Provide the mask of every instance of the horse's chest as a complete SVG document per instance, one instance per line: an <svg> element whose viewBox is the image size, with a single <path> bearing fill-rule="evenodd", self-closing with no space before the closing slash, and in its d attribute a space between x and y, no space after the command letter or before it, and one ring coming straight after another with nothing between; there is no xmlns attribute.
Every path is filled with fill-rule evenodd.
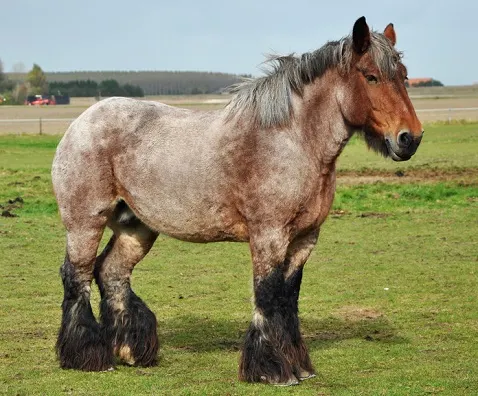
<svg viewBox="0 0 478 396"><path fill-rule="evenodd" d="M335 191L335 173L331 173L320 179L309 196L309 198L302 207L295 221L295 227L298 231L312 227L318 227L324 222L331 208L333 202Z"/></svg>

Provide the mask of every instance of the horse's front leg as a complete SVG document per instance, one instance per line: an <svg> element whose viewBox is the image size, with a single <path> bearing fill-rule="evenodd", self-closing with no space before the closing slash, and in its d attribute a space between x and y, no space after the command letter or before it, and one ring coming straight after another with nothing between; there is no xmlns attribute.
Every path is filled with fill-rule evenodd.
<svg viewBox="0 0 478 396"><path fill-rule="evenodd" d="M287 253L287 259L288 267L285 275L286 283L288 286L288 293L295 317L293 324L297 326L294 327L295 335L289 354L292 358L292 363L294 368L294 372L300 380L303 380L315 377L315 371L311 362L307 348L302 338L300 331L298 315L298 301L302 277L303 268L313 249L317 242L319 231L318 229L312 229L309 232L298 237L289 245Z"/></svg>
<svg viewBox="0 0 478 396"><path fill-rule="evenodd" d="M306 237L306 241L295 241L289 244L287 235L280 231L260 233L251 237L251 249L253 261L254 285L254 310L253 319L245 338L245 342L240 363L239 379L250 382L262 382L285 386L297 384L299 379L303 379L313 376L314 372L305 346L300 333L298 314L298 299L302 274L302 268L310 253L317 239L317 232L312 233Z"/></svg>

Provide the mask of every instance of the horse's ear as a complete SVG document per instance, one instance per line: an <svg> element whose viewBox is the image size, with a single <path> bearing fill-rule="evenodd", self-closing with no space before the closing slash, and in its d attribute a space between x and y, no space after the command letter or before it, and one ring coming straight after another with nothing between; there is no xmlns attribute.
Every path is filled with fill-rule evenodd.
<svg viewBox="0 0 478 396"><path fill-rule="evenodd" d="M359 54L366 52L370 45L370 31L365 18L363 16L357 20L354 25L352 34L354 49Z"/></svg>
<svg viewBox="0 0 478 396"><path fill-rule="evenodd" d="M396 42L396 34L394 29L394 25L391 23L389 24L388 24L384 31L384 36L390 40L393 46L395 46Z"/></svg>

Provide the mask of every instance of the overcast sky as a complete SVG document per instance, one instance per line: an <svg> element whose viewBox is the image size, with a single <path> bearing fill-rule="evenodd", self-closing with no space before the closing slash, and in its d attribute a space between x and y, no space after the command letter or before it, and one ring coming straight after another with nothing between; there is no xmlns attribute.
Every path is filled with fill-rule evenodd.
<svg viewBox="0 0 478 396"><path fill-rule="evenodd" d="M433 77L448 85L470 84L478 81L478 0L440 1L396 0L391 2L341 0L337 1L303 0L286 1L272 0L213 1L161 0L46 0L2 0L0 19L1 32L0 55L5 71L11 71L20 61L29 70L34 62L47 71L102 70L192 70L260 74L259 67L265 53L300 53L320 48L326 41L338 39L350 33L355 20L364 14L370 27L380 31L390 22L394 23L397 34L397 46L405 55L404 61L408 68L410 77Z"/></svg>

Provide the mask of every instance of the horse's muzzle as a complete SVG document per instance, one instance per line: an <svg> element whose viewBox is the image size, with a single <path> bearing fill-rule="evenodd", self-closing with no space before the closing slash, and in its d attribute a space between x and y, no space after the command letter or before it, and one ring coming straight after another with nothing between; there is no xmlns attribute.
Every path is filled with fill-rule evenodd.
<svg viewBox="0 0 478 396"><path fill-rule="evenodd" d="M391 158L395 161L406 161L410 159L416 151L421 141L423 134L423 130L419 136L413 136L408 130L403 130L398 133L396 140L388 135L385 139L386 145Z"/></svg>

